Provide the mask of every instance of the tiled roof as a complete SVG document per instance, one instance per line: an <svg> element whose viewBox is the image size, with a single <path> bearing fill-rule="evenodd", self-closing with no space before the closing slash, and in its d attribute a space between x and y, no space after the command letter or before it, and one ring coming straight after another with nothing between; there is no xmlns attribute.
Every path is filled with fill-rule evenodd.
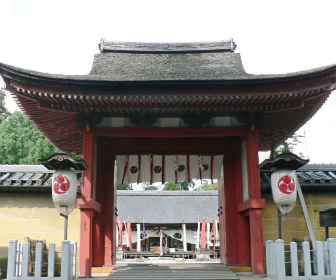
<svg viewBox="0 0 336 280"><path fill-rule="evenodd" d="M41 165L0 165L0 192L32 191L51 192L52 176L54 171L51 171ZM77 175L77 184L80 188L82 181L82 173L79 171L75 171Z"/></svg>
<svg viewBox="0 0 336 280"><path fill-rule="evenodd" d="M315 191L319 190L330 191L336 191L336 164L307 164L297 170L298 178L303 191ZM270 179L272 171L261 171L261 187L262 191L266 191L270 189Z"/></svg>
<svg viewBox="0 0 336 280"><path fill-rule="evenodd" d="M52 175L53 171L47 170L44 166L38 165L0 165L0 192L35 191L51 192ZM299 181L303 191L315 191L319 190L328 191L336 191L336 164L309 164L297 170ZM124 196L172 196L170 195L178 196L189 195L182 192L142 192L140 195L139 192L131 191L119 195ZM261 186L262 192L266 192L270 190L270 178L272 171L268 170L260 171ZM82 182L82 175L81 171L76 171L77 175L77 183L79 189ZM206 195L206 192L194 192L193 196L201 196Z"/></svg>
<svg viewBox="0 0 336 280"><path fill-rule="evenodd" d="M139 192L133 191L118 191L117 207L118 209L118 218L129 221L133 223L142 222L154 224L159 223L169 224L190 223L197 223L198 220L204 218L208 220L211 220L218 215L218 198L217 191L200 191L196 192L186 191L143 191Z"/></svg>

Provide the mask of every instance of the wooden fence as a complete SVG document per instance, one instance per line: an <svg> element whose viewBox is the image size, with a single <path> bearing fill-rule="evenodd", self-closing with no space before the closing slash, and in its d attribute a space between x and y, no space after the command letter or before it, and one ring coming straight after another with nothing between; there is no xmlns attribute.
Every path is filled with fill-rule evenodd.
<svg viewBox="0 0 336 280"><path fill-rule="evenodd" d="M30 250L30 243L19 243L13 238L9 243L8 259L7 276L7 280L70 280L74 280L76 277L76 258L77 246L76 242L64 241L62 243L61 270L60 277L55 277L55 259L56 255L54 243L49 244L47 267L48 272L46 277L42 277L42 263L43 247L43 243L36 243L36 249L33 260L31 257ZM34 263L34 275L29 276L29 267Z"/></svg>
<svg viewBox="0 0 336 280"><path fill-rule="evenodd" d="M266 255L267 277L274 280L291 280L336 279L336 238L328 238L326 242L317 241L317 250L315 251L310 249L310 242L302 242L302 250L298 250L296 241L289 244L289 251L285 251L284 241L280 238L274 242L270 240L266 241ZM289 258L289 262L285 260Z"/></svg>

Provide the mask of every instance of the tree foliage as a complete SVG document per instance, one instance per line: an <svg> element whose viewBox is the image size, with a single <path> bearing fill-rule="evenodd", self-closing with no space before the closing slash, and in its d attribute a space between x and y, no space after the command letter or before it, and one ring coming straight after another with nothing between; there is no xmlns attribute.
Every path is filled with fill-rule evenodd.
<svg viewBox="0 0 336 280"><path fill-rule="evenodd" d="M163 190L181 190L181 187L174 182L167 182L164 187Z"/></svg>
<svg viewBox="0 0 336 280"><path fill-rule="evenodd" d="M180 186L181 190L189 190L189 187L194 188L195 186L195 184L191 179L190 182L187 180L183 180L185 181L179 181L177 184Z"/></svg>
<svg viewBox="0 0 336 280"><path fill-rule="evenodd" d="M159 189L155 186L151 185L143 188L145 189L143 190L157 190Z"/></svg>
<svg viewBox="0 0 336 280"><path fill-rule="evenodd" d="M118 184L117 186L117 190L132 190L132 186L129 184Z"/></svg>
<svg viewBox="0 0 336 280"><path fill-rule="evenodd" d="M218 183L216 183L210 184L206 183L202 185L201 189L204 190L218 190Z"/></svg>
<svg viewBox="0 0 336 280"><path fill-rule="evenodd" d="M292 154L294 150L294 146L296 146L302 143L302 142L299 138L305 136L302 136L294 134L289 138L281 145L277 147L274 151L274 155L275 157L285 152L292 152ZM305 159L309 159L301 152L299 152L298 155L300 157Z"/></svg>
<svg viewBox="0 0 336 280"><path fill-rule="evenodd" d="M42 135L42 134L22 112L17 111L10 115L0 124L0 164L39 164L38 159L46 158L59 151Z"/></svg>
<svg viewBox="0 0 336 280"><path fill-rule="evenodd" d="M0 125L10 114L10 113L5 106L5 92L2 90L0 90Z"/></svg>

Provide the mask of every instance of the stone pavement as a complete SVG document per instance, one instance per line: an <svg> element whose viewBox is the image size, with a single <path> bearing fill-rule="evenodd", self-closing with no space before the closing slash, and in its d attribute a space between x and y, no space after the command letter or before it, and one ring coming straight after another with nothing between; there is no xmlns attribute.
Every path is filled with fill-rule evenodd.
<svg viewBox="0 0 336 280"><path fill-rule="evenodd" d="M250 273L234 273L227 267L225 265L218 262L201 262L189 261L179 262L173 259L167 258L150 258L140 262L118 262L116 266L108 276L93 277L103 280L126 279L132 280L139 279L150 279L154 280L169 279L190 280L207 279L239 280L237 279L245 280L261 278L267 280L266 275L254 276Z"/></svg>

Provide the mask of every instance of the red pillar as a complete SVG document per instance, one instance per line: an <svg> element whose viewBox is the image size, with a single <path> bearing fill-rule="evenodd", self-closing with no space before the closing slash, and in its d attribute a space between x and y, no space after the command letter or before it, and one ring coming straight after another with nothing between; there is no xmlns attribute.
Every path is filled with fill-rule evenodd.
<svg viewBox="0 0 336 280"><path fill-rule="evenodd" d="M238 204L243 201L243 195L242 176L241 153L240 149L235 151L234 156L234 176L235 176L234 180L235 184L235 199L236 219L237 235L239 236L239 240L237 242L237 261L240 266L244 267L244 266L248 267L251 266L251 248L250 235L249 218L243 213L238 211Z"/></svg>
<svg viewBox="0 0 336 280"><path fill-rule="evenodd" d="M110 155L106 154L104 163L105 175L104 190L105 188L104 197L104 209L103 213L104 217L104 266L109 267L115 265L116 259L116 208L116 196L117 194L115 176L115 155Z"/></svg>
<svg viewBox="0 0 336 280"><path fill-rule="evenodd" d="M225 210L224 189L224 169L222 168L223 175L218 182L218 212L219 226L220 244L220 248L219 246L220 252L220 262L226 264L227 264L227 260L226 251L227 251L226 246L227 245L226 240L226 232L227 228L225 218Z"/></svg>
<svg viewBox="0 0 336 280"><path fill-rule="evenodd" d="M265 200L261 199L260 178L260 174L257 167L258 163L258 147L257 130L252 131L248 131L245 138L246 148L246 162L248 177L248 199L238 205L238 210L246 215L249 215L250 227L251 249L251 258L252 274L264 274L264 258L262 230L262 208L265 208Z"/></svg>
<svg viewBox="0 0 336 280"><path fill-rule="evenodd" d="M95 267L100 267L104 265L104 211L100 212L102 213L97 213L94 218L93 222L93 226L92 257L93 255L92 266ZM96 188L96 200L102 204L102 208L104 209L104 201L105 193L104 180L105 176L104 169L105 164L104 159L104 152L102 149L98 149L97 152ZM99 145L99 143L96 144Z"/></svg>
<svg viewBox="0 0 336 280"><path fill-rule="evenodd" d="M237 247L237 240L238 236L236 219L237 213L237 209L235 201L235 187L234 160L233 155L225 155L224 158L224 203L223 212L225 224L224 243L225 249L221 252L225 253L226 264L229 266L238 266Z"/></svg>
<svg viewBox="0 0 336 280"><path fill-rule="evenodd" d="M81 217L80 238L80 247L79 266L80 264L79 272L80 276L91 277L92 259L92 248L93 222L94 212L101 212L101 207L99 203L93 199L94 177L95 172L94 168L95 148L95 138L94 127L90 131L84 130L83 133L83 158L90 169L83 171L82 188L81 192L82 196L78 201L78 207L81 211L80 213Z"/></svg>

